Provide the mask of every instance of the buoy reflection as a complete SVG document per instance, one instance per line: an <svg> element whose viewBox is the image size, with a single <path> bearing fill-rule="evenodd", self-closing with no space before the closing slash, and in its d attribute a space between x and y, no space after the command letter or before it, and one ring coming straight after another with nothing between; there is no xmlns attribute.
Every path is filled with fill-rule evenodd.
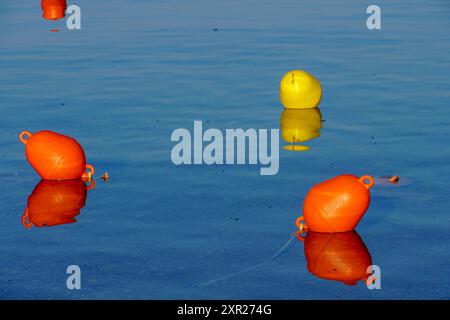
<svg viewBox="0 0 450 320"><path fill-rule="evenodd" d="M56 181L43 180L38 183L29 197L26 209L22 217L22 223L26 228L30 228L34 225L36 227L48 227L76 222L75 217L79 215L81 210L85 205L88 190L92 190L96 184L91 179L87 186L81 178L76 180Z"/></svg>
<svg viewBox="0 0 450 320"><path fill-rule="evenodd" d="M348 285L355 285L360 280L367 280L368 276L367 269L372 263L371 256L366 246L356 231L352 231L337 233L321 233L309 231L304 237L299 234L297 234L299 240L304 242L304 252L307 263L308 271L315 276L322 279L338 281Z"/></svg>
<svg viewBox="0 0 450 320"><path fill-rule="evenodd" d="M315 107L316 108L302 109L284 109L281 115L280 122L280 127L283 140L289 143L289 145L284 146L284 149L292 151L305 151L310 149L309 146L300 145L296 143L302 143L318 137L320 136L320 130L322 127L322 116L319 108Z"/></svg>

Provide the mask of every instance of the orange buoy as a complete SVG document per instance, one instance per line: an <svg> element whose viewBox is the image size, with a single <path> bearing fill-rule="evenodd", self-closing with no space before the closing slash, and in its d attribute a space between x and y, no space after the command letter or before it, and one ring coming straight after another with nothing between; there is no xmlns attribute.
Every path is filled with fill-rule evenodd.
<svg viewBox="0 0 450 320"><path fill-rule="evenodd" d="M65 17L65 13L67 8L66 0L41 0L41 7L43 11L43 16L45 19L54 20L60 19Z"/></svg>
<svg viewBox="0 0 450 320"><path fill-rule="evenodd" d="M45 130L32 134L27 131L23 131L18 138L25 144L26 157L31 165L44 180L67 180L83 178L90 178L94 173L94 168L90 165L86 165L86 161L85 154L82 147L75 139L52 131Z"/></svg>
<svg viewBox="0 0 450 320"><path fill-rule="evenodd" d="M306 196L303 206L303 216L297 219L296 223L299 228L302 227L303 221L309 230L317 232L329 232L329 233L350 231L354 229L368 209L370 201L370 194L369 190L375 182L371 176L366 175L359 178L356 176L348 174L344 174L322 182L312 187Z"/></svg>
<svg viewBox="0 0 450 320"><path fill-rule="evenodd" d="M34 225L36 227L47 227L76 222L75 217L79 214L81 209L85 206L87 191L94 188L93 179L88 187L80 178L75 180L61 181L55 181L43 180L39 182L31 194L28 199L27 207L22 218L22 223L26 228L30 228Z"/></svg>
<svg viewBox="0 0 450 320"><path fill-rule="evenodd" d="M304 241L304 253L306 258L308 271L312 274L322 279L339 281L347 285L355 285L358 281L363 279L367 280L369 276L367 269L372 263L371 257L369 251L360 237L355 230L341 233L326 233L308 232L306 236L302 237L298 234L299 240Z"/></svg>

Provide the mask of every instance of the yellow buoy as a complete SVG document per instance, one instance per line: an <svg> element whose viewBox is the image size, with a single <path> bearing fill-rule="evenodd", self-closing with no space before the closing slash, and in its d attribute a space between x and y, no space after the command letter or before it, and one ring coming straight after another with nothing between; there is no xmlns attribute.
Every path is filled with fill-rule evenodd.
<svg viewBox="0 0 450 320"><path fill-rule="evenodd" d="M291 70L282 79L280 83L280 99L282 104L289 109L303 109L317 107L320 102L322 94L321 84L315 77L305 71L299 70Z"/></svg>

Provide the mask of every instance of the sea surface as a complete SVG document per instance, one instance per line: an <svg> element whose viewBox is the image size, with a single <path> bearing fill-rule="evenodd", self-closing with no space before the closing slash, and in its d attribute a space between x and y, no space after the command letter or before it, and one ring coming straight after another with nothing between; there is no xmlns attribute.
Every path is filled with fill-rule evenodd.
<svg viewBox="0 0 450 320"><path fill-rule="evenodd" d="M382 11L382 30L368 30L366 23L368 2L320 0L147 1L143 0L77 1L82 13L81 30L67 30L66 20L44 21L39 1L0 1L0 299L449 299L450 181L450 31L450 2L442 0L376 1ZM279 129L283 107L279 100L279 81L291 69L305 69L321 81L323 90L320 137L301 143L310 149L300 152L282 149L287 143L280 138L279 172L275 175L260 176L260 165L176 165L171 162L172 132L179 127L193 131L193 121L200 120L206 128ZM368 290L363 279L355 285L320 278L308 270L303 243L295 237L295 220L300 214L305 193L316 183L343 173L377 177L369 209L356 230L373 263L381 269L381 289ZM22 130L34 132L47 128L76 138L84 147L88 163L95 166L95 188L87 192L86 202L75 222L49 227L25 228L21 221L29 198L40 178L25 159L24 146L17 137ZM78 265L81 270L81 290L69 290L66 285L68 265ZM399 175L397 185L379 178ZM338 250L333 257L345 266L345 259ZM109 182L99 178L108 171Z"/></svg>

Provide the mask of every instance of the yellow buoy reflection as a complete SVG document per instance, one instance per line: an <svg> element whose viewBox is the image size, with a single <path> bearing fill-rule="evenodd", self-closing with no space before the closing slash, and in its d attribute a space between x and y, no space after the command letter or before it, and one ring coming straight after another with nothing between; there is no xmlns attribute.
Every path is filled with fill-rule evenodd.
<svg viewBox="0 0 450 320"><path fill-rule="evenodd" d="M293 145L287 145L283 147L285 150L292 151L305 151L310 150L310 147L306 146L298 145L291 144Z"/></svg>
<svg viewBox="0 0 450 320"><path fill-rule="evenodd" d="M284 109L281 115L280 122L280 127L283 140L291 144L286 146L283 148L291 151L305 151L311 149L307 146L299 145L295 143L304 142L316 138L320 136L320 130L322 127L322 116L319 108L302 109Z"/></svg>

